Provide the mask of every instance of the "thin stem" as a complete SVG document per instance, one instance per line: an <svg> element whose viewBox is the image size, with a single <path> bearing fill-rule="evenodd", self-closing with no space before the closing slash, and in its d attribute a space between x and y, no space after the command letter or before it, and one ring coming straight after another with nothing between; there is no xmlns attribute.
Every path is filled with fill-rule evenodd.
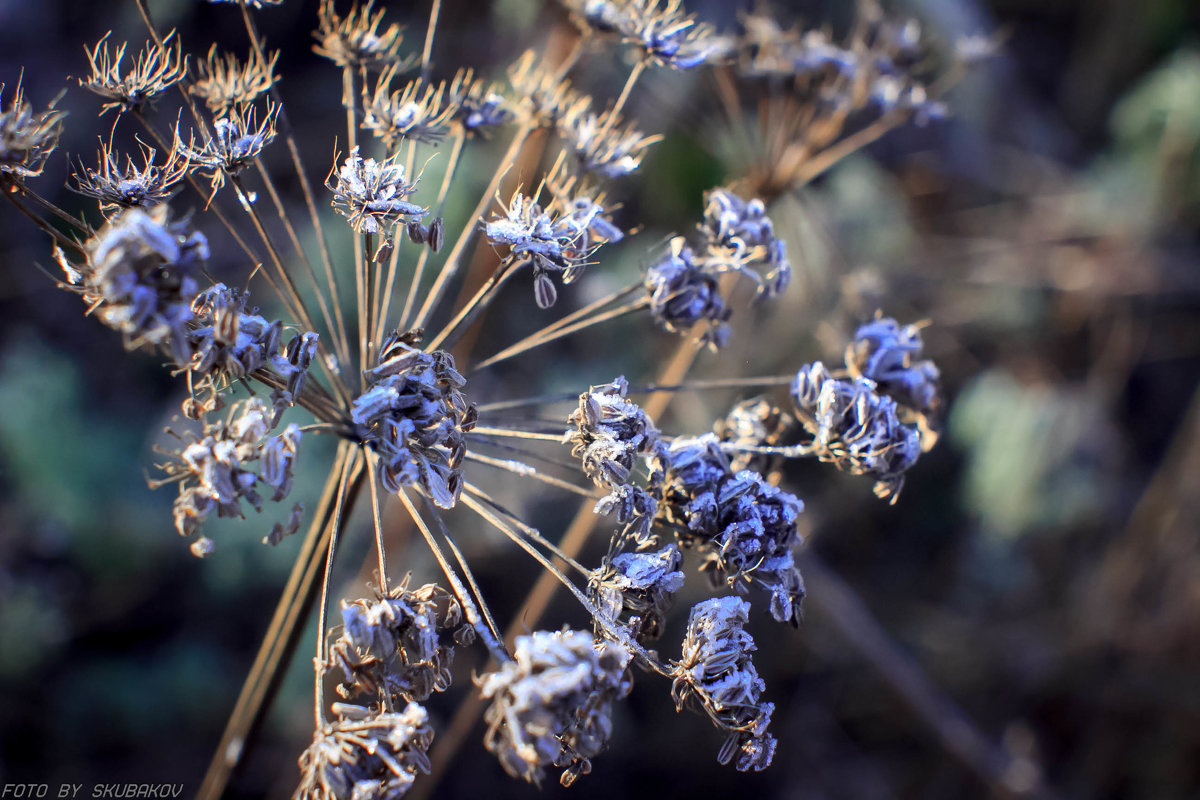
<svg viewBox="0 0 1200 800"><path fill-rule="evenodd" d="M441 5L441 0L434 0L431 9L421 59L420 75L422 83L427 82L431 65L431 56Z"/></svg>
<svg viewBox="0 0 1200 800"><path fill-rule="evenodd" d="M291 242L303 265L312 284L324 324L331 335L335 351L342 360L345 345L339 338L340 328L335 325L323 293L317 279L311 263L301 245L296 231L286 211L270 174L259 159L255 159L255 164ZM331 383L342 398L349 404L348 393L339 375L331 374Z"/></svg>
<svg viewBox="0 0 1200 800"><path fill-rule="evenodd" d="M594 325L635 313L649 306L651 300L644 296L625 305L563 327L548 334L542 333L529 337L476 365L475 369L481 369L508 359L548 343L586 329Z"/></svg>
<svg viewBox="0 0 1200 800"><path fill-rule="evenodd" d="M467 452L465 459L510 472L521 477L535 480L587 497L599 499L599 495L593 491L558 478L541 473L535 467L515 460L499 459L477 453Z"/></svg>
<svg viewBox="0 0 1200 800"><path fill-rule="evenodd" d="M361 237L357 234L353 237L356 295L359 312L359 321L360 367L367 367L365 357L367 332L363 324L362 316L365 305L365 290L362 273L363 249ZM347 138L351 153L357 146L357 127L353 68L348 65L343 68L343 102L346 112Z"/></svg>
<svg viewBox="0 0 1200 800"><path fill-rule="evenodd" d="M476 426L470 433L479 435L529 439L562 443L564 437L560 434L550 434L494 427Z"/></svg>
<svg viewBox="0 0 1200 800"><path fill-rule="evenodd" d="M486 503L532 540L541 545L585 577L590 578L594 572L585 567L572 557L566 554L555 544L543 536L538 529L532 527L523 522L514 514L503 507L480 488L469 482L464 482L464 490Z"/></svg>
<svg viewBox="0 0 1200 800"><path fill-rule="evenodd" d="M249 740L261 722L269 701L284 674L283 666L290 658L299 640L300 624L317 600L317 578L332 535L334 510L339 502L351 507L361 486L362 464L352 443L346 442L340 446L315 515L298 553L290 576L219 743L197 796L202 800L219 800L247 748ZM339 476L343 467L350 470L349 484L343 492ZM347 459L353 465L344 467Z"/></svg>
<svg viewBox="0 0 1200 800"><path fill-rule="evenodd" d="M344 364L349 362L348 332L343 318L339 296L327 239L315 201L315 197L307 171L304 166L285 107L276 87L273 83L268 91L279 109L278 118L285 139L319 245L333 312L337 325L330 328L337 346L339 361ZM241 14L257 58L263 64L267 63L265 47L247 8L243 3Z"/></svg>
<svg viewBox="0 0 1200 800"><path fill-rule="evenodd" d="M713 389L788 386L794 381L794 375L699 380L676 384L650 384L629 386L628 394L651 394L709 390ZM574 401L578 399L580 392L564 392L479 405L476 410L481 413L497 411L529 406Z"/></svg>
<svg viewBox="0 0 1200 800"><path fill-rule="evenodd" d="M315 664L314 697L316 731L322 730L325 723L324 704L324 673L320 666L326 657L328 602L335 553L341 528L343 504L352 459L344 459L341 465L341 476L334 511L333 526L326 553L325 566L321 587L317 624L318 624Z"/></svg>
<svg viewBox="0 0 1200 800"><path fill-rule="evenodd" d="M478 311L485 307L492 297L518 270L520 265L504 263L495 271L468 302L429 344L429 350L442 348L447 349L452 346Z"/></svg>
<svg viewBox="0 0 1200 800"><path fill-rule="evenodd" d="M497 646L503 651L502 637L491 613L489 608L484 600L482 592L464 555L454 541L439 511L432 503L429 498L425 497L425 504L438 527L440 534L461 568L477 604L478 609L487 628Z"/></svg>
<svg viewBox="0 0 1200 800"><path fill-rule="evenodd" d="M533 129L527 121L521 125L515 133L506 152L501 158L491 180L456 240L417 316L415 327L425 327L434 309L440 300L449 282L457 273L467 245L478 229L476 224L484 215L492 201L501 181L509 166L513 164L524 143Z"/></svg>
<svg viewBox="0 0 1200 800"><path fill-rule="evenodd" d="M68 237L19 201L12 190L3 191L4 196L23 214L33 221L38 228L49 235L62 247L69 248L86 255L86 250L81 244Z"/></svg>
<svg viewBox="0 0 1200 800"><path fill-rule="evenodd" d="M373 523L378 561L378 578L380 590L383 596L387 596L388 592L387 585L386 558L378 483L378 458L368 454L367 456L372 505Z"/></svg>
<svg viewBox="0 0 1200 800"><path fill-rule="evenodd" d="M456 131L450 156L434 207L437 209L435 216L440 218L446 196L461 159L466 137L465 128L460 127ZM421 249L401 315L399 326L402 331L407 329L423 277L424 270L432 251L428 246ZM392 270L390 270L385 302L390 303L393 287L393 280L396 257L393 256ZM387 309L385 305L385 319Z"/></svg>
<svg viewBox="0 0 1200 800"><path fill-rule="evenodd" d="M493 637L490 629L484 624L477 607L443 552L422 516L403 487L397 494L417 526L451 586L452 590L462 606L469 623L475 628L491 654L501 663L511 660L506 650L497 637Z"/></svg>
<svg viewBox="0 0 1200 800"><path fill-rule="evenodd" d="M647 60L643 58L637 61L632 68L622 90L610 112L610 115L608 127L615 123L616 118L620 113L631 93L634 86L647 65Z"/></svg>

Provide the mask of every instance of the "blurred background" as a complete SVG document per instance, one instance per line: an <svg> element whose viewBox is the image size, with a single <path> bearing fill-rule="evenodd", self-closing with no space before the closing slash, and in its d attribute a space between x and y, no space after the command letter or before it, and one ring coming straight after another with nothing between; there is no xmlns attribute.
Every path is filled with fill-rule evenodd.
<svg viewBox="0 0 1200 800"><path fill-rule="evenodd" d="M836 363L855 326L879 310L904 322L925 321L926 354L940 366L948 409L941 442L915 466L895 506L873 499L870 481L810 463L787 468L784 485L805 500L807 616L798 632L755 616L756 664L775 706L776 764L751 776L715 764L721 736L698 714L676 714L666 682L645 676L616 714L613 746L571 790L545 785L541 797L688 796L698 792L778 798L954 798L1038 794L1068 798L1200 798L1200 268L1200 6L1186 0L915 0L887 6L897 18L917 17L932 47L947 50L962 35L991 34L1001 47L948 91L949 119L894 131L771 209L797 270L790 292L764 313L739 313L730 349L698 359L695 376L781 375L817 358ZM278 597L300 537L270 548L259 541L286 509L208 528L218 550L202 563L171 528L172 489L148 490L154 452L185 391L152 356L124 353L119 336L83 316L78 298L57 289L47 241L12 208L0 215L0 782L177 782L194 794ZM645 131L663 133L637 176L615 192L622 227L641 227L560 300L567 310L637 277L672 232L689 232L701 216L703 190L736 177L750 154L714 111L708 78L654 71L628 106ZM68 209L97 218L91 202L63 190L69 155L89 163L114 121L74 79L88 73L84 50L107 32L138 49L147 36L133 1L0 0L0 75L7 103L19 78L36 109L65 90L66 134L36 188ZM584 388L619 374L649 380L679 342L640 317L602 327L489 372L472 389L484 400ZM259 15L270 46L281 48L279 84L314 180L322 179L345 135L338 70L310 53L317 3L290 0ZM435 77L469 65L496 79L525 47L554 48L574 29L554 2L447 0L434 53ZM311 630L234 791L235 796L288 796L299 778L294 762L311 738ZM509 620L537 572L515 548L465 523L461 541L500 620ZM434 797L534 797L537 790L504 777L474 728L442 779L415 790ZM150 3L161 27L179 29L187 51L200 57L215 40L243 55L248 47L236 8L175 0ZM470 149L446 211L448 232L460 228L510 134ZM482 355L532 330L533 294L522 284L490 313L479 336ZM546 534L564 529L575 506L542 487L496 484ZM681 398L661 422L667 432L700 432L750 390ZM341 559L336 596L357 596L370 575L367 519L354 518ZM772 5L779 18L844 32L853 14L849 2L793 2ZM313 435L305 440L295 498L315 502L334 443ZM430 701L435 728L443 730L483 660L473 650L458 655L455 690ZM581 83L604 98L618 93L628 67L601 53L581 62ZM418 51L428 11L425 3L381 3ZM430 559L395 526L392 563L431 579ZM688 9L726 29L753 3L689 0ZM702 581L694 579L658 649L672 657ZM245 274L232 248L208 222L216 273ZM565 601L546 622L583 624ZM331 216L335 252L346 252L350 234ZM277 146L267 159L286 175L285 151ZM201 202L186 193L174 205L201 213ZM136 126L122 119L116 136L127 145Z"/></svg>

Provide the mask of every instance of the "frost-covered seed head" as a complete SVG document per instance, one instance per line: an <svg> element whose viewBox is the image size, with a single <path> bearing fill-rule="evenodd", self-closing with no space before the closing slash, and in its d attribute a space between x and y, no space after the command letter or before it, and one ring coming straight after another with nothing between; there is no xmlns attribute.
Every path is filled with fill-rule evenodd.
<svg viewBox="0 0 1200 800"><path fill-rule="evenodd" d="M566 630L555 633L540 631L516 639L515 659L477 679L483 697L492 701L484 716L488 727L484 743L509 774L539 784L549 766L567 767L560 780L565 786L590 770L590 760L605 748L611 735L612 702L628 693L631 683L626 670L631 657L625 648L610 641L596 642L589 633Z"/></svg>
<svg viewBox="0 0 1200 800"><path fill-rule="evenodd" d="M62 121L66 114L51 107L44 111L35 113L31 105L24 98L22 88L19 82L7 108L0 108L0 176L10 176L15 179L34 177L41 174L51 152L55 149L62 131ZM0 83L0 100L5 86Z"/></svg>
<svg viewBox="0 0 1200 800"><path fill-rule="evenodd" d="M730 734L717 757L721 764L736 758L735 765L739 771L762 770L770 764L777 743L767 729L775 705L759 700L765 685L753 665L751 655L756 648L752 638L743 628L748 620L749 604L737 597L720 597L699 603L691 610L680 661L674 663L674 682L672 690L678 710L690 700L696 702L717 726Z"/></svg>
<svg viewBox="0 0 1200 800"><path fill-rule="evenodd" d="M452 683L450 670L456 634L462 626L462 611L454 597L434 583L409 590L407 578L385 598L365 599L342 603L342 634L330 644L328 665L338 667L345 677L338 690L342 697L353 699L365 695L369 702L383 701L393 703L400 699L423 702L434 692L444 691Z"/></svg>
<svg viewBox="0 0 1200 800"><path fill-rule="evenodd" d="M403 486L418 486L438 507L449 508L456 504L462 487L461 463L466 451L465 435L474 425L477 415L461 391L466 381L455 368L453 357L442 351L426 353L407 344L400 335L393 334L382 350L378 365L364 372L367 388L352 403L351 418L357 427L356 435L381 458L380 483L387 491L395 493Z"/></svg>
<svg viewBox="0 0 1200 800"><path fill-rule="evenodd" d="M847 381L835 379L820 361L800 368L792 385L791 392L801 423L813 438L812 446L820 459L834 463L838 468L856 474L865 474L876 478L875 494L894 503L903 485L905 472L915 463L921 452L920 434L916 428L903 424L897 415L897 404L892 398L879 394L873 381L863 378Z"/></svg>
<svg viewBox="0 0 1200 800"><path fill-rule="evenodd" d="M270 90L276 81L274 72L279 56L279 50L269 54L267 60L260 59L254 51L244 64L232 53L219 51L215 43L210 49L205 60L197 63L197 79L188 90L203 99L210 110L217 117L224 116L236 108L250 105L260 96Z"/></svg>
<svg viewBox="0 0 1200 800"><path fill-rule="evenodd" d="M385 15L384 9L373 14L374 0L363 4L355 2L350 13L344 18L337 13L334 0L322 0L319 10L319 27L315 34L318 42L313 48L316 53L332 60L340 67L378 69L400 64L399 48L402 42L401 27L396 24L389 25L382 33L379 29Z"/></svg>
<svg viewBox="0 0 1200 800"><path fill-rule="evenodd" d="M714 349L719 349L729 342L729 322L732 312L724 302L718 277L708 266L686 243L683 237L676 237L670 241L667 254L649 268L643 282L650 298L651 312L656 322L666 330L679 333L690 333L694 328L701 327L698 340Z"/></svg>
<svg viewBox="0 0 1200 800"><path fill-rule="evenodd" d="M332 205L338 213L345 217L357 233L382 233L390 237L392 228L399 223L420 219L428 213L427 209L406 200L416 190L418 179L408 182L405 170L398 153L380 163L372 158L363 159L356 147L327 185L333 193Z"/></svg>
<svg viewBox="0 0 1200 800"><path fill-rule="evenodd" d="M149 42L135 60L132 69L122 74L122 64L128 44L123 43L111 52L107 41L111 33L107 34L91 49L84 47L92 73L89 78L78 80L81 86L108 100L102 107L102 114L111 109L126 111L138 111L154 100L160 94L186 76L186 59L182 56L180 43L171 31L163 40L161 45Z"/></svg>
<svg viewBox="0 0 1200 800"><path fill-rule="evenodd" d="M400 798L408 791L418 774L431 771L427 752L434 737L425 708L414 702L399 712L380 712L356 706L339 706L344 713L334 722L315 732L313 742L300 757L301 782L293 796L294 800L364 800L368 798Z"/></svg>
<svg viewBox="0 0 1200 800"><path fill-rule="evenodd" d="M130 209L117 214L85 244L86 263L79 265L69 263L60 251L58 258L71 283L80 285L84 299L95 308L94 314L105 324L123 333L127 347L153 346L168 349L177 364L186 364L191 356L187 326L193 316L190 305L198 293L197 279L210 252L204 234L192 231L186 219L169 223L167 206L159 206L149 211Z"/></svg>
<svg viewBox="0 0 1200 800"><path fill-rule="evenodd" d="M81 162L73 172L75 186L69 187L81 194L97 199L102 210L112 210L117 208L148 207L164 202L174 194L176 185L186 175L190 165L185 156L172 149L163 165L153 163L157 151L146 146L142 148L143 166L138 167L131 156L126 155L124 169L120 165L120 158L110 145L102 143L98 156L99 166L95 169L87 168Z"/></svg>
<svg viewBox="0 0 1200 800"><path fill-rule="evenodd" d="M679 569L682 563L682 554L676 545L670 543L656 552L625 552L606 560L589 581L589 593L601 612L612 621L626 624L639 642L657 639L661 634L666 614L673 604L675 595L683 586L686 575Z"/></svg>

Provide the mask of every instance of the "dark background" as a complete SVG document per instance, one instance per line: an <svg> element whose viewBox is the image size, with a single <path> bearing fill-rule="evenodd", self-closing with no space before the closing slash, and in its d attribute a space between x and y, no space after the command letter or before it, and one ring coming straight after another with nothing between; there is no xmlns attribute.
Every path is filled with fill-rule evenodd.
<svg viewBox="0 0 1200 800"><path fill-rule="evenodd" d="M806 501L808 616L798 632L753 620L780 750L768 772L746 776L714 763L721 737L698 715L675 713L665 682L646 676L616 714L613 746L569 792L575 796L679 796L729 793L786 798L960 798L1019 791L1041 780L1060 798L1200 798L1200 292L1196 233L1200 210L1200 10L1188 0L918 0L893 9L920 17L935 47L979 31L1001 35L1002 51L951 90L949 121L896 131L772 211L796 261L796 284L769 314L741 314L730 351L699 359L696 375L783 374L816 357L836 362L852 326L879 309L906 322L927 319L927 352L941 367L950 408L944 440L918 463L895 507L871 498L869 482L812 463L789 468L786 485ZM183 393L152 356L124 353L118 335L83 317L78 299L55 288L45 239L12 209L0 217L0 782L181 782L195 792L298 545L259 545L274 516L212 527L219 551L200 563L170 526L171 489L146 490L155 444ZM629 108L647 131L663 131L640 176L619 189L619 224L644 230L610 257L613 276L635 276L670 231L687 231L698 217L703 190L735 175L739 154L710 115L712 87L701 78L651 73ZM36 108L66 88L67 133L36 188L76 212L84 200L61 190L69 154L88 160L114 120L72 79L86 73L83 49L109 30L136 49L146 37L133 2L0 1L0 78L13 88L20 74ZM520 360L478 386L481 398L518 396L530 387L573 391L621 373L646 379L677 343L641 317ZM282 47L280 86L314 178L322 179L345 135L338 71L309 52L316 3L289 1L258 16L272 47ZM498 79L514 56L570 29L557 6L505 0L499 3L446 2L434 57L437 76L469 64ZM237 791L286 797L298 779L294 761L311 737L311 641L305 641ZM467 530L462 541L501 620L508 620L537 570L491 534ZM246 52L236 8L180 1L151 4L161 26L180 29L188 52L201 56L214 40ZM433 796L534 796L536 790L504 777L474 731ZM503 132L465 161L446 219L464 218L508 138ZM533 300L521 285L489 317L483 343L527 333ZM370 572L365 518L353 525L336 596L354 596ZM565 526L575 504L540 488L520 494L522 507L548 534ZM702 430L734 393L679 402L662 424L670 432ZM844 30L848 3L776 3L781 15ZM625 73L618 60L600 55L584 61L582 84L614 97ZM332 445L310 436L296 495L314 496ZM388 18L407 24L406 50L420 49L426 4L392 3ZM689 8L725 28L744 4L691 2ZM215 271L244 268L211 226ZM429 557L399 542L393 560L426 575ZM429 703L440 731L461 697L454 691ZM484 663L474 650L459 656L459 690ZM675 654L686 597L659 649ZM582 618L562 602L550 625ZM963 759L976 740L993 750ZM281 146L267 157L284 174Z"/></svg>

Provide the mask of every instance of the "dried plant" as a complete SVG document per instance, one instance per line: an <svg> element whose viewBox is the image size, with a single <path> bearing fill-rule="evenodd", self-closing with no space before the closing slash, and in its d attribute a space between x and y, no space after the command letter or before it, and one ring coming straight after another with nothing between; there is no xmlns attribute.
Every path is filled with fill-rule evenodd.
<svg viewBox="0 0 1200 800"><path fill-rule="evenodd" d="M6 196L53 237L57 261L93 316L122 334L127 347L167 356L189 388L181 410L200 427L179 432L155 483L176 485L175 526L200 556L220 545L200 532L208 515L236 516L288 497L303 432L338 437L340 445L281 608L299 609L319 594L313 742L301 758L298 798L399 797L431 766L427 752L436 737L422 703L450 684L453 652L479 640L494 663L476 682L487 707L485 744L509 773L535 783L556 766L565 785L586 774L613 734L612 706L630 691L634 670L668 678L677 705L698 707L727 736L717 759L746 771L766 768L776 748L769 691L749 660L755 644L744 628L754 606L781 622L799 625L805 589L795 558L804 503L780 484L782 461L813 457L876 480L876 493L895 503L907 472L935 440L942 409L937 367L921 359L920 329L881 316L860 328L837 372L814 361L787 375L687 382L675 367L654 384L633 384L621 377L563 394L491 398L482 371L619 317L641 312L646 336L657 330L681 335L676 365L730 345L737 311L749 301L765 310L789 287L786 235L771 219L772 203L887 128L943 113L916 73L917 30L885 21L869 3L849 45L785 29L761 14L727 35L685 13L681 0L564 1L580 32L578 46L563 64L521 57L505 89L462 67L445 83L428 79L440 4L434 0L423 53L404 56L400 29L371 4L321 2L315 51L341 67L348 156L335 160L325 182L334 216L322 214L274 84L278 53L268 54L250 11L275 2L244 2L238 11L254 49L244 62L215 45L190 79L181 41L157 31L139 0L153 39L128 72L106 38L85 53L94 74L80 83L132 117L167 154L161 166L148 146L141 169L102 138L99 169L78 168L75 190L100 201L95 226L56 209L31 186L54 146L62 117L52 109L36 115L18 91L0 120L0 179ZM607 200L663 139L624 119L641 75L662 66L711 72L739 104L763 75L795 85L786 99L789 137L770 131L756 167L707 193L697 229L649 252L644 276L489 355L455 349L516 273L531 272L536 306L546 310L589 269L605 269L601 247L627 238L636 226ZM574 595L594 631L535 631L508 645L457 541L466 514L506 536ZM581 544L545 535L488 489L492 476L505 473L536 489L583 497L596 528L612 515L607 554L596 568L579 563ZM334 555L362 489L369 491L378 566L371 598L342 600L342 625L327 626ZM452 231L440 215L467 143L506 129L512 137L467 222ZM791 398L748 398L714 423L716 431L673 432L655 422L678 391L789 387ZM387 556L386 503L401 507L444 572L444 584L410 589ZM249 305L246 290L210 281L204 266L216 236L233 240L286 310L274 321ZM638 56L618 97L605 101L572 89L567 78L587 47L631 46ZM686 551L695 550L712 589L733 591L693 606L677 662L643 647L661 634L685 581ZM262 704L258 687L279 665L268 658L248 682L201 794L218 797ZM499 198L502 181L536 130L557 155L550 170ZM285 140L310 216L290 217L263 154ZM451 314L448 291L461 284L471 243L488 242L497 259ZM143 113L176 84L195 131L187 136ZM166 203L185 178L209 213L173 218ZM421 183L417 158L448 147L441 186ZM327 225L349 223L352 251L330 254ZM341 673L340 696L357 704L325 703L326 673ZM276 543L301 524L295 508L264 540ZM306 227L321 254L318 273L296 229ZM397 91L390 87L405 66L420 63L421 74ZM232 403L218 416L239 384L270 391ZM304 408L311 425L282 424L291 406ZM852 113L869 107L879 116L865 129ZM277 626L263 647L274 647L291 632ZM267 197L287 235L265 220ZM202 116L190 97L203 98L213 117ZM358 140L362 129L379 138L376 148Z"/></svg>

